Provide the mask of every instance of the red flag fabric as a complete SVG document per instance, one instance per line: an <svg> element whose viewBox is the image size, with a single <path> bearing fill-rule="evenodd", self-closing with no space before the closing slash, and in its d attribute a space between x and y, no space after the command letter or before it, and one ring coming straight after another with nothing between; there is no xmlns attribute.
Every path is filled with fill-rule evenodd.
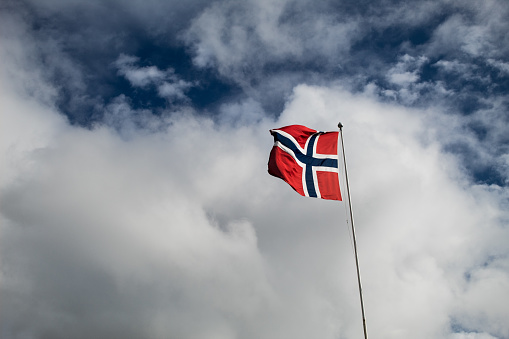
<svg viewBox="0 0 509 339"><path fill-rule="evenodd" d="M331 200L342 200L339 183L338 172L338 132L320 132L301 125L292 125L270 130L274 138L274 145L271 151L268 164L268 173L282 179L286 182L296 191L303 196L313 197Z"/></svg>

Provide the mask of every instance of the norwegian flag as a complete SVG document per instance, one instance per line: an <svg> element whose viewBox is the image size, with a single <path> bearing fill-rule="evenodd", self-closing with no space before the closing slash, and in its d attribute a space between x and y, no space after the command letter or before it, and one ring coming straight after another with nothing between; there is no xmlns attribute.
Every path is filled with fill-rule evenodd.
<svg viewBox="0 0 509 339"><path fill-rule="evenodd" d="M274 138L274 145L271 151L268 164L268 173L284 180L296 191L303 196L313 197L331 200L342 200L339 183L338 172L338 152L337 148L338 132L321 132L299 125L292 125L270 130Z"/></svg>

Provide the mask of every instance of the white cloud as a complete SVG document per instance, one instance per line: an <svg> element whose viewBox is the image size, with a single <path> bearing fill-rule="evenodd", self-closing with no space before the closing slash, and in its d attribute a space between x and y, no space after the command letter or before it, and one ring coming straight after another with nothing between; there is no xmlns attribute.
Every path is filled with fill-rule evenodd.
<svg viewBox="0 0 509 339"><path fill-rule="evenodd" d="M305 112L334 112L344 120L348 156L352 154L349 163L354 190L354 209L359 230L361 263L365 262L364 279L369 324L370 308L376 315L371 318L371 331L393 337L440 337L449 325L450 318L456 316L456 306L475 318L480 305L474 306L468 294L457 289L465 284L463 274L479 265L490 255L500 256L499 251L505 252L503 244L495 239L506 239L508 233L503 227L503 205L495 206L504 201L506 192L499 196L481 187L472 189L462 186L463 179L452 159L439 152L439 145L434 142L434 132L443 128L450 130L450 125L426 124L414 115L393 106L381 105L362 97L347 95L336 90L315 90L304 87L297 90L297 98L288 109L301 112L301 116L290 115L282 117L283 121L301 121L321 128L325 122L319 114L310 115ZM489 326L490 333L505 336L506 327L502 319L506 313L497 307L505 308L503 298L496 301L487 299L481 302L499 316L487 316L497 325ZM481 284L489 289L491 282L483 279ZM479 324L472 329L480 331L485 327ZM387 309L390 304L390 315L382 316ZM431 114L424 121L434 121ZM465 319L465 326L472 323Z"/></svg>
<svg viewBox="0 0 509 339"><path fill-rule="evenodd" d="M350 41L357 36L357 23L349 20L342 20L331 15L317 15L306 2L300 3L289 1L251 1L243 3L227 2L217 2L205 10L194 20L192 25L184 35L185 41L195 49L194 61L199 67L215 66L223 76L231 78L245 86L245 81L262 73L264 64L293 61L302 62L312 62L319 58L330 57L337 60L336 65L341 63L340 57L350 48Z"/></svg>
<svg viewBox="0 0 509 339"><path fill-rule="evenodd" d="M159 96L165 98L170 101L181 100L186 100L187 96L183 93L194 85L190 82L188 82L181 79L176 75L174 69L170 68L164 71L155 66L151 66L139 67L135 64L139 62L139 57L121 54L115 62L114 64L118 69L118 73L126 78L130 82L131 86L136 87L145 88L151 86L155 86Z"/></svg>
<svg viewBox="0 0 509 339"><path fill-rule="evenodd" d="M497 57L507 53L506 33L508 26L506 18L509 10L503 1L488 1L481 4L474 1L465 1L460 6L461 10L457 14L450 17L435 30L432 41L428 47L435 55L451 54L459 58L463 58L465 53L470 56L475 57Z"/></svg>
<svg viewBox="0 0 509 339"><path fill-rule="evenodd" d="M187 115L175 115L158 130L143 134L133 129L123 138L104 126L89 131L77 128L57 128L57 121L35 131L54 131L51 144L41 142L23 155L32 164L25 170L16 169L17 177L6 182L2 191L2 293L7 312L2 317L3 337L49 333L54 337L105 336L117 334L157 338L169 335L184 337L305 338L315 335L326 338L359 336L361 330L353 260L342 208L339 204L298 197L285 183L266 175L266 161L272 142L268 128L298 122L323 130L332 129L340 116L345 126L346 145L357 228L369 331L390 338L448 338L451 317L471 330L505 336L507 331L504 299L482 297L497 284L502 294L508 282L504 240L508 232L499 224L507 215L499 204L506 191L466 186L453 158L442 154L434 132L414 111L380 103L366 95L352 95L339 88L299 86L279 120L260 119L247 126L216 125L210 119ZM13 121L23 121L25 114L42 114L37 108L2 112ZM15 156L4 152L2 166L8 169ZM24 129L19 137L28 141L35 132ZM483 262L495 254L500 259L483 267ZM19 324L21 318L31 318L29 323ZM485 310L483 318L478 318L478 310ZM467 271L473 279L464 280Z"/></svg>
<svg viewBox="0 0 509 339"><path fill-rule="evenodd" d="M180 79L172 83L167 82L163 82L158 88L158 93L161 97L166 98L173 100L184 100L188 98L184 93L184 91L191 87L191 83Z"/></svg>
<svg viewBox="0 0 509 339"><path fill-rule="evenodd" d="M115 65L118 69L119 74L123 75L130 82L132 86L137 87L145 87L150 84L162 82L166 77L166 72L161 71L156 66L136 67L135 65L139 60L139 58L133 56L121 54L115 63Z"/></svg>
<svg viewBox="0 0 509 339"><path fill-rule="evenodd" d="M343 122L357 231L369 333L385 338L501 338L509 336L507 300L509 263L507 246L508 192L506 187L472 184L455 155L443 152L444 145L460 140L492 160L508 163L501 150L483 152L505 141L503 97L466 118L443 114L440 99L433 108L419 110L380 102L376 84L357 94L321 78L323 86L298 85L287 99L283 113L278 118L265 116L259 97L224 102L213 119L186 107L156 116L148 109L134 109L127 96L119 96L104 106L104 121L90 129L70 126L56 107L57 91L45 75L37 58L30 58L38 43L22 32L12 40L6 32L1 36L0 95L0 171L2 175L0 190L0 289L2 297L1 338L37 337L66 338L215 338L354 338L362 336L355 272L344 204L303 198L294 193L285 183L266 174L267 159L272 143L268 129L298 122L320 130L334 129L339 119ZM269 60L285 61L288 56L302 61L324 56L335 64L350 46L346 32L357 32L357 24L314 13L303 14L302 26L280 14L293 3L260 2L246 5L229 2L210 6L192 25L189 39L197 49L196 62L237 78ZM139 66L137 57L123 55L117 61L117 68L135 86L153 88L169 100L181 99L190 85L170 69ZM385 69L399 90L391 93L412 102L418 89L422 59L407 55ZM306 80L288 73L271 76L267 89ZM481 141L464 125L479 121L490 133ZM459 71L464 60L438 63L446 70ZM321 41L332 41L327 50L320 50ZM472 42L469 53L481 53Z"/></svg>
<svg viewBox="0 0 509 339"><path fill-rule="evenodd" d="M428 61L426 57L422 57L416 58L406 54L401 57L399 62L393 67L389 70L387 76L389 81L397 85L402 86L407 86L418 81L420 69L424 63Z"/></svg>

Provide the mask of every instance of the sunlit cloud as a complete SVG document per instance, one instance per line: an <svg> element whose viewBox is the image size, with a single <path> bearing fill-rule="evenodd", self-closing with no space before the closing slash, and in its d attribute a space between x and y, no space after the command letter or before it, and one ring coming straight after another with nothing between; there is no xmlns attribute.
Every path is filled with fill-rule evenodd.
<svg viewBox="0 0 509 339"><path fill-rule="evenodd" d="M320 131L336 130L339 120L343 124L369 336L406 338L482 339L509 338L508 189L509 165L507 123L507 3L500 1L451 3L447 1L389 2L379 5L300 1L195 2L188 4L152 0L93 5L86 1L10 2L0 11L0 173L0 292L2 300L0 323L1 338L311 338L362 338L362 329L352 246L345 204L300 197L284 182L267 175L267 160L273 142L269 129L300 123ZM218 96L211 104L199 106L200 95Z"/></svg>

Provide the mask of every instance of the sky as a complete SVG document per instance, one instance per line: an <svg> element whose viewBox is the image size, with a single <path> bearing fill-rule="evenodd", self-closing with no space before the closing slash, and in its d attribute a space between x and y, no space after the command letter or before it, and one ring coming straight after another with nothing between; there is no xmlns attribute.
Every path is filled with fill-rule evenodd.
<svg viewBox="0 0 509 339"><path fill-rule="evenodd" d="M273 140L268 130L297 123L320 131L336 131L339 121L343 126L369 338L509 339L509 40L509 2L502 0L367 1L287 0L206 1L142 0L0 0L0 338L10 339L151 338L236 339L362 338L363 334L351 233L345 203L301 197L282 181L267 174L267 163Z"/></svg>

